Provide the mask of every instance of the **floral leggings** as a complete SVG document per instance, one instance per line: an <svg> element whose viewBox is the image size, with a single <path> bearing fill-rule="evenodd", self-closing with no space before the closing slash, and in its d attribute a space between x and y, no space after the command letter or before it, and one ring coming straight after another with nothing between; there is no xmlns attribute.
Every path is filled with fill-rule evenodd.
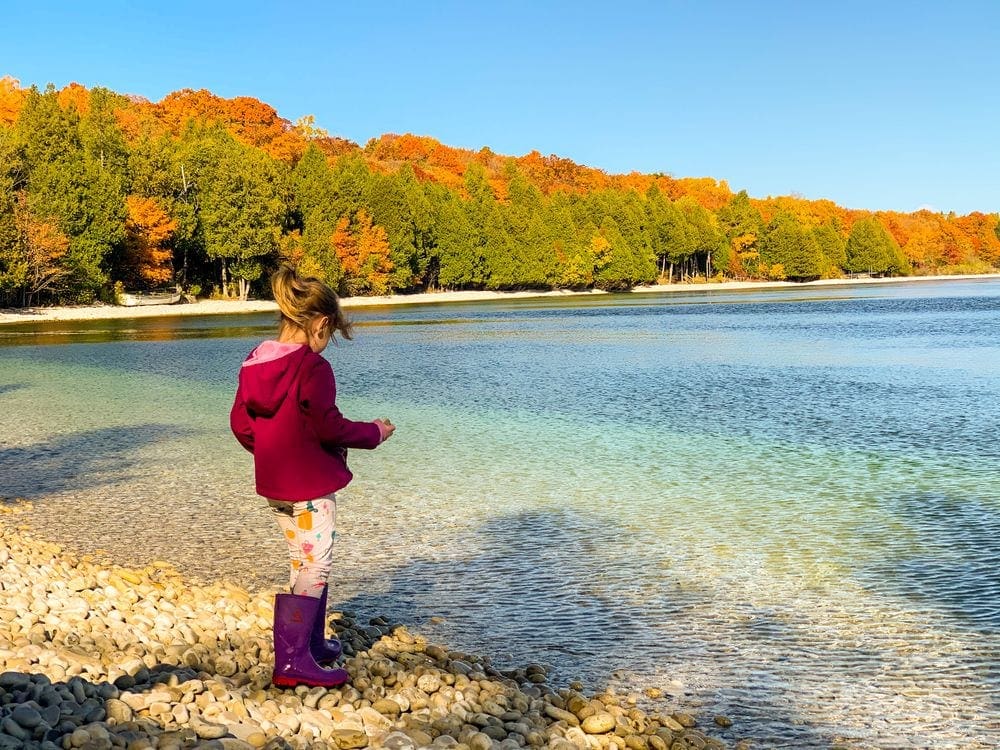
<svg viewBox="0 0 1000 750"><path fill-rule="evenodd" d="M320 597L327 582L333 566L333 548L336 524L336 498L332 496L300 502L267 501L288 545L290 558L290 586L292 594Z"/></svg>

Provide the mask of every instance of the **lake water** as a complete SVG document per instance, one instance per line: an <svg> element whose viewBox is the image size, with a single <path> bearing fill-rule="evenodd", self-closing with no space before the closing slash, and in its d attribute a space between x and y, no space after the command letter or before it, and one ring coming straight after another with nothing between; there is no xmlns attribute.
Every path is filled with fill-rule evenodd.
<svg viewBox="0 0 1000 750"><path fill-rule="evenodd" d="M452 647L488 654L504 666L537 661L553 666L559 686L579 676L590 689L662 687L666 706L731 716L736 725L719 736L755 739L755 747L997 747L1000 739L1000 281L949 281L735 293L707 291L356 309L356 340L330 350L345 413L360 420L387 415L399 426L395 438L375 452L351 451L355 482L339 496L339 564L331 595L342 608L394 617ZM271 586L286 576L281 537L252 489L251 459L229 435L227 419L239 363L254 344L272 334L273 315L0 326L0 496L31 498L39 511L33 523L52 538L109 550L124 561L172 560L187 572Z"/></svg>

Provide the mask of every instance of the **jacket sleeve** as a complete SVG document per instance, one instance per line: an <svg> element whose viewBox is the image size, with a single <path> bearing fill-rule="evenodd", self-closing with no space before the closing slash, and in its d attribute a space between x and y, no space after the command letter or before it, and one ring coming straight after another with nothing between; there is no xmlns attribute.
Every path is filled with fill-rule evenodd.
<svg viewBox="0 0 1000 750"><path fill-rule="evenodd" d="M254 423L249 414L240 388L238 387L234 403L230 415L230 426L234 435L243 447L251 453L254 453Z"/></svg>
<svg viewBox="0 0 1000 750"><path fill-rule="evenodd" d="M375 422L355 422L343 416L336 404L336 383L331 365L324 359L318 357L304 375L299 394L300 405L318 439L325 445L338 447L372 449L381 443L381 431Z"/></svg>

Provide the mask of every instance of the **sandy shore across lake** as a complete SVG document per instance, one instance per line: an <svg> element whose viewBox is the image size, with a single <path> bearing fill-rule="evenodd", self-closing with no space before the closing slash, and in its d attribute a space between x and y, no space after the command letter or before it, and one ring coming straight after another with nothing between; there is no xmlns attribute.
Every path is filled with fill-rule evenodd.
<svg viewBox="0 0 1000 750"><path fill-rule="evenodd" d="M118 319L269 312L277 311L276 303L268 300L252 300L244 302L232 300L202 300L192 304L156 305L129 307L102 304L86 306L44 307L0 310L0 325L7 324L39 322ZM832 279L806 283L784 282L733 281L717 283L682 283L636 287L631 292L636 294L659 293L687 293L707 291L738 291L762 289L803 289L821 286L884 284L977 279L999 279L1000 274L982 275L924 276L865 279ZM406 304L429 304L459 302L476 302L531 298L542 298L603 295L608 293L598 290L574 291L573 290L504 292L490 291L448 291L428 293L346 298L342 300L343 307L373 307Z"/></svg>

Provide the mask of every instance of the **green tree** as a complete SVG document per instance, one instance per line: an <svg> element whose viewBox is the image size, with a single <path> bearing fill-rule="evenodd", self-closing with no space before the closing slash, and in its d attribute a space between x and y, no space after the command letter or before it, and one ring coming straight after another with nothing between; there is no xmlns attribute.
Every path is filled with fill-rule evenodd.
<svg viewBox="0 0 1000 750"><path fill-rule="evenodd" d="M805 229L795 216L787 212L779 212L767 226L760 241L761 259L771 267L781 266L781 277L801 281L819 278L823 271L824 261L819 245L813 233Z"/></svg>
<svg viewBox="0 0 1000 750"><path fill-rule="evenodd" d="M299 269L304 275L319 278L335 289L341 288L344 276L339 258L332 242L332 238L336 229L336 223L327 221L320 217L308 223L301 235L299 250Z"/></svg>
<svg viewBox="0 0 1000 750"><path fill-rule="evenodd" d="M403 182L396 174L376 174L371 175L365 183L361 198L376 225L381 226L385 230L390 251L390 258L393 268L388 281L389 286L394 289L407 289L413 287L419 278L419 264L414 239L414 227L410 205Z"/></svg>
<svg viewBox="0 0 1000 750"><path fill-rule="evenodd" d="M905 263L899 246L878 219L874 217L866 217L855 222L846 245L846 254L847 260L845 269L854 273L888 274L903 272L905 268Z"/></svg>
<svg viewBox="0 0 1000 750"><path fill-rule="evenodd" d="M442 188L436 193L435 208L435 255L438 267L437 281L443 288L461 288L475 284L480 277L481 254L476 239L479 233L471 224L465 202L446 188Z"/></svg>
<svg viewBox="0 0 1000 750"><path fill-rule="evenodd" d="M840 231L830 222L813 228L813 235L826 262L828 271L826 275L838 275L847 264L846 243Z"/></svg>
<svg viewBox="0 0 1000 750"><path fill-rule="evenodd" d="M720 230L712 213L688 196L683 196L676 204L677 208L687 225L685 232L688 245L691 249L690 257L694 259L692 274L696 273L699 267L704 269L706 277L712 276L716 268L725 268L728 262L728 248L724 235Z"/></svg>
<svg viewBox="0 0 1000 750"><path fill-rule="evenodd" d="M266 265L276 257L286 212L284 181L277 162L255 148L243 146L230 137L219 141L216 164L200 187L200 216L206 251L209 257L218 262L223 294L227 293L230 273L238 283L240 299L247 300L250 283L262 277Z"/></svg>
<svg viewBox="0 0 1000 750"><path fill-rule="evenodd" d="M12 129L0 125L0 305L14 304L17 294L24 284L24 269L17 251L18 233L15 214L15 188L18 182L17 175L18 158L16 154L15 137Z"/></svg>
<svg viewBox="0 0 1000 750"><path fill-rule="evenodd" d="M614 218L606 216L592 241L595 258L594 286L607 290L620 290L627 289L638 283L650 281L655 272L655 264L650 253L646 259L630 247Z"/></svg>
<svg viewBox="0 0 1000 750"><path fill-rule="evenodd" d="M666 277L672 283L675 265L684 265L697 249L698 240L693 227L675 203L656 193L650 203L650 223L653 248L656 255L659 259L659 274Z"/></svg>
<svg viewBox="0 0 1000 750"><path fill-rule="evenodd" d="M575 225L572 209L572 199L566 194L561 192L552 195L543 207L542 225L544 229L544 244L553 259L551 285L562 288L579 289L593 285L594 260L588 240L593 235L595 230L585 234Z"/></svg>
<svg viewBox="0 0 1000 750"><path fill-rule="evenodd" d="M68 272L62 288L68 299L85 302L93 299L108 282L107 270L113 255L124 244L126 215L123 167L119 152L102 157L101 144L112 144L122 136L113 120L108 120L98 96L98 109L83 127L76 109L62 110L54 87L49 86L43 94L32 88L29 92L15 127L15 138L19 143L20 167L26 177L26 197L28 214L40 221L54 220L62 234L69 238L69 248L62 262Z"/></svg>
<svg viewBox="0 0 1000 750"><path fill-rule="evenodd" d="M719 227L725 236L729 247L728 263L724 266L720 263L715 264L720 268L726 268L733 276L740 277L745 275L753 277L758 275L758 266L760 259L760 253L757 244L763 230L763 220L758 209L752 205L747 192L743 190L733 196L717 213Z"/></svg>
<svg viewBox="0 0 1000 750"><path fill-rule="evenodd" d="M208 164L191 163L191 151L194 147L190 141L197 138L191 130L184 140L178 141L168 136L143 137L128 151L128 169L132 194L161 200L176 225L171 241L176 282L187 287L195 279L193 269L207 265L198 217L198 194L196 180L199 175L197 167L205 168ZM117 278L121 278L120 270L112 269Z"/></svg>
<svg viewBox="0 0 1000 750"><path fill-rule="evenodd" d="M431 281L429 274L435 246L434 225L434 212L431 205L430 184L424 185L418 181L411 166L407 163L399 172L397 176L402 186L408 208L414 253L410 260L409 272L416 283L423 289L427 289Z"/></svg>
<svg viewBox="0 0 1000 750"><path fill-rule="evenodd" d="M547 244L546 230L542 220L542 197L540 191L530 183L511 160L504 171L508 181L507 201L487 225L490 235L485 254L489 287L500 289L549 287L555 274L554 256Z"/></svg>
<svg viewBox="0 0 1000 750"><path fill-rule="evenodd" d="M354 153L349 153L338 158L333 164L330 187L331 188L329 209L330 215L335 217L352 216L356 215L357 211L364 206L363 197L365 187L371 175L367 165L361 155Z"/></svg>

